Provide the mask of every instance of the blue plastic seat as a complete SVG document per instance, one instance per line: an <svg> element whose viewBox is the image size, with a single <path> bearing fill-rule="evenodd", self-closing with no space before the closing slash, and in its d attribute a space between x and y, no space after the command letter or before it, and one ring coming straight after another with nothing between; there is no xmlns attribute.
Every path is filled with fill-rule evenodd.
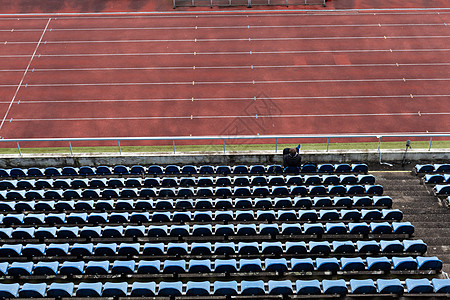
<svg viewBox="0 0 450 300"><path fill-rule="evenodd" d="M409 222L393 222L392 224L393 232L396 234L406 234L411 235L413 234L415 229L413 225Z"/></svg>
<svg viewBox="0 0 450 300"><path fill-rule="evenodd" d="M292 207L292 199L288 197L276 197L278 198L274 198L274 207L277 208L285 208Z"/></svg>
<svg viewBox="0 0 450 300"><path fill-rule="evenodd" d="M68 255L69 249L69 244L67 243L52 243L46 247L46 255L49 256L64 256Z"/></svg>
<svg viewBox="0 0 450 300"><path fill-rule="evenodd" d="M286 243L285 241L286 253L289 254L306 254L307 252L307 250L306 243L302 241L290 242L292 241L287 241Z"/></svg>
<svg viewBox="0 0 450 300"><path fill-rule="evenodd" d="M318 223L306 223L303 225L304 231L304 233L308 235L320 235L324 233L324 229L322 224Z"/></svg>
<svg viewBox="0 0 450 300"><path fill-rule="evenodd" d="M341 279L337 280L330 280L324 279L322 282L323 289L323 293L326 294L331 294L344 295L348 293L348 289L345 280Z"/></svg>
<svg viewBox="0 0 450 300"><path fill-rule="evenodd" d="M271 165L267 166L267 173L270 174L279 174L283 173L283 169L281 165Z"/></svg>
<svg viewBox="0 0 450 300"><path fill-rule="evenodd" d="M16 204L15 202L11 202L7 201L9 202L0 202L0 211L14 211L15 209Z"/></svg>
<svg viewBox="0 0 450 300"><path fill-rule="evenodd" d="M382 209L382 216L384 220L390 220L401 221L403 218L403 213L398 209Z"/></svg>
<svg viewBox="0 0 450 300"><path fill-rule="evenodd" d="M95 202L95 209L102 210L112 210L114 207L114 200L108 200L102 199L104 200L99 200Z"/></svg>
<svg viewBox="0 0 450 300"><path fill-rule="evenodd" d="M93 275L104 275L108 274L109 266L109 261L105 260L106 261L88 261L85 269L84 274Z"/></svg>
<svg viewBox="0 0 450 300"><path fill-rule="evenodd" d="M47 291L47 297L61 298L64 297L72 297L74 289L74 283L70 282L62 283L58 283L55 282L51 283Z"/></svg>
<svg viewBox="0 0 450 300"><path fill-rule="evenodd" d="M366 192L365 188L361 185L348 185L346 186L347 190L347 194L354 194L352 195L362 194L366 193Z"/></svg>
<svg viewBox="0 0 450 300"><path fill-rule="evenodd" d="M38 168L34 167L27 169L27 176L34 177L40 177L44 176L44 172L43 171L45 170Z"/></svg>
<svg viewBox="0 0 450 300"><path fill-rule="evenodd" d="M124 236L129 237L144 237L145 235L145 226L143 225L138 225L136 226L130 225L124 228Z"/></svg>
<svg viewBox="0 0 450 300"><path fill-rule="evenodd" d="M422 241L424 240L419 239L417 240L403 240L404 251L407 252L412 252L416 253L423 254L427 251L427 244Z"/></svg>
<svg viewBox="0 0 450 300"><path fill-rule="evenodd" d="M316 259L317 270L320 271L326 271L335 272L339 270L340 268L339 263L336 257L324 258L320 258L320 257Z"/></svg>
<svg viewBox="0 0 450 300"><path fill-rule="evenodd" d="M357 175L357 180L359 184L368 184L373 185L375 182L375 178L374 176L369 174L370 175L363 175L359 174L361 175Z"/></svg>
<svg viewBox="0 0 450 300"><path fill-rule="evenodd" d="M234 202L234 207L237 208L251 208L253 206L251 198L236 198ZM232 200L230 199L229 199L230 201Z"/></svg>
<svg viewBox="0 0 450 300"><path fill-rule="evenodd" d="M297 280L296 283L296 290L297 294L302 295L320 295L321 293L320 282L317 280Z"/></svg>
<svg viewBox="0 0 450 300"><path fill-rule="evenodd" d="M256 224L237 224L237 229L236 234L239 235L256 235ZM217 229L217 226L216 227Z"/></svg>
<svg viewBox="0 0 450 300"><path fill-rule="evenodd" d="M411 294L433 293L433 288L429 280L425 278L421 279L412 279L408 278L405 280L407 292Z"/></svg>
<svg viewBox="0 0 450 300"><path fill-rule="evenodd" d="M158 209L165 210L172 209L173 207L173 200L171 199L157 199L155 202L155 208ZM178 202L180 200L177 200L177 204Z"/></svg>
<svg viewBox="0 0 450 300"><path fill-rule="evenodd" d="M316 185L312 186L309 186L308 191L309 195L323 195L327 194L327 189L322 185Z"/></svg>
<svg viewBox="0 0 450 300"><path fill-rule="evenodd" d="M104 285L102 292L102 297L123 297L127 296L128 283L126 282L106 282Z"/></svg>
<svg viewBox="0 0 450 300"><path fill-rule="evenodd" d="M328 186L328 194L333 195L342 195L346 193L346 187L342 185L336 185L332 186Z"/></svg>
<svg viewBox="0 0 450 300"><path fill-rule="evenodd" d="M23 189L28 190L34 188L35 181L34 179L32 180L21 180L17 181L17 189Z"/></svg>
<svg viewBox="0 0 450 300"><path fill-rule="evenodd" d="M52 238L56 237L56 233L57 231L56 227L38 227L35 232L34 236L41 239Z"/></svg>
<svg viewBox="0 0 450 300"><path fill-rule="evenodd" d="M392 198L388 196L373 196L373 204L377 206L393 207L392 206L392 202L393 204Z"/></svg>
<svg viewBox="0 0 450 300"><path fill-rule="evenodd" d="M189 261L189 265L188 272L191 273L211 273L211 262L209 259L201 260L200 260L193 259Z"/></svg>
<svg viewBox="0 0 450 300"><path fill-rule="evenodd" d="M237 282L235 281L215 281L214 284L214 295L217 296L233 296L238 294L238 289Z"/></svg>
<svg viewBox="0 0 450 300"><path fill-rule="evenodd" d="M436 164L432 165L434 166L434 172L439 173L449 173L450 171L450 164L446 163L448 164Z"/></svg>
<svg viewBox="0 0 450 300"><path fill-rule="evenodd" d="M135 261L133 260L125 260L127 261L119 260L115 260L113 263L111 271L112 274L132 274L134 273L135 265Z"/></svg>
<svg viewBox="0 0 450 300"><path fill-rule="evenodd" d="M19 291L19 297L22 298L42 298L44 297L47 286L47 284L45 283L24 283Z"/></svg>
<svg viewBox="0 0 450 300"><path fill-rule="evenodd" d="M212 220L212 211L194 211L193 217L193 221L196 222L211 222Z"/></svg>
<svg viewBox="0 0 450 300"><path fill-rule="evenodd" d="M235 244L232 242L216 242L214 245L214 254L217 255L232 255L236 254Z"/></svg>
<svg viewBox="0 0 450 300"><path fill-rule="evenodd" d="M142 223L149 222L150 216L148 212L132 212L130 216L130 222L133 223Z"/></svg>
<svg viewBox="0 0 450 300"><path fill-rule="evenodd" d="M345 234L347 233L347 229L344 223L340 222L338 223L326 223L325 226L325 232L328 234Z"/></svg>
<svg viewBox="0 0 450 300"><path fill-rule="evenodd" d="M59 263L57 261L47 262L43 261L39 261L34 265L33 272L36 275L42 275L47 276L56 275L58 270Z"/></svg>
<svg viewBox="0 0 450 300"><path fill-rule="evenodd" d="M265 271L270 272L287 272L288 270L287 262L285 258L266 258L264 262L265 266Z"/></svg>
<svg viewBox="0 0 450 300"><path fill-rule="evenodd" d="M294 272L310 272L314 271L314 269L313 260L310 258L292 258L291 261L291 270Z"/></svg>
<svg viewBox="0 0 450 300"><path fill-rule="evenodd" d="M393 232L393 230L391 226L388 222L371 222L370 225L371 233L374 234L389 234Z"/></svg>
<svg viewBox="0 0 450 300"><path fill-rule="evenodd" d="M309 244L309 252L312 254L323 254L328 255L331 253L331 249L328 241L310 241Z"/></svg>
<svg viewBox="0 0 450 300"><path fill-rule="evenodd" d="M92 243L76 243L71 247L70 251L71 255L79 256L80 257L93 255L94 249L94 247Z"/></svg>
<svg viewBox="0 0 450 300"><path fill-rule="evenodd" d="M12 237L12 235L13 229L11 228L0 228L0 239L7 239Z"/></svg>
<svg viewBox="0 0 450 300"><path fill-rule="evenodd" d="M168 226L166 225L150 225L148 231L148 236L152 237L167 236L168 232ZM171 236L172 234L172 228L171 230ZM173 225L172 227L174 227Z"/></svg>
<svg viewBox="0 0 450 300"><path fill-rule="evenodd" d="M369 233L371 229L368 224L364 222L360 222L354 223L353 222L348 224L349 232L351 234L367 234Z"/></svg>
<svg viewBox="0 0 450 300"><path fill-rule="evenodd" d="M236 176L233 181L233 185L238 186L249 186L250 184L249 177L247 176Z"/></svg>
<svg viewBox="0 0 450 300"><path fill-rule="evenodd" d="M210 282L208 281L204 281L198 282L188 281L186 287L186 296L209 296L211 291L210 290Z"/></svg>
<svg viewBox="0 0 450 300"><path fill-rule="evenodd" d="M214 234L220 236L227 236L234 235L235 233L234 229L235 229L233 224L216 224L215 226L215 230ZM256 226L255 229L256 231Z"/></svg>
<svg viewBox="0 0 450 300"><path fill-rule="evenodd" d="M348 253L353 253L355 252L355 248L353 242L351 241L333 241L332 244L333 249L334 253L341 253L339 254Z"/></svg>
<svg viewBox="0 0 450 300"><path fill-rule="evenodd" d="M142 185L142 179L140 178L129 178L125 180L125 187L141 187Z"/></svg>
<svg viewBox="0 0 450 300"><path fill-rule="evenodd" d="M328 221L339 220L339 214L337 210L335 209L322 209L320 210L319 211L319 218L323 221Z"/></svg>
<svg viewBox="0 0 450 300"><path fill-rule="evenodd" d="M76 293L77 298L78 297L100 297L101 295L102 287L102 283L100 282L92 282L94 283L88 282L81 282L78 286Z"/></svg>
<svg viewBox="0 0 450 300"><path fill-rule="evenodd" d="M225 176L223 177L216 177L215 184L215 185L220 186L228 186L232 185L231 180L232 182L232 178L229 176Z"/></svg>
<svg viewBox="0 0 450 300"><path fill-rule="evenodd" d="M193 242L191 245L191 255L196 255L200 256L207 255L211 255L211 243L209 242Z"/></svg>
<svg viewBox="0 0 450 300"><path fill-rule="evenodd" d="M351 170L352 172L361 173L366 173L368 172L368 168L367 164L361 163L354 163L356 164L351 164Z"/></svg>
<svg viewBox="0 0 450 300"><path fill-rule="evenodd" d="M188 253L188 245L186 242L182 243L178 243L170 242L172 243L168 243L167 250L167 254L170 255L187 255Z"/></svg>
<svg viewBox="0 0 450 300"><path fill-rule="evenodd" d="M236 259L216 259L214 262L214 272L221 273L222 273L229 272L227 273L237 272L237 266Z"/></svg>
<svg viewBox="0 0 450 300"><path fill-rule="evenodd" d="M265 290L264 281L260 280L252 281L248 281L245 280L241 281L241 290L240 295L250 296L253 295L265 295Z"/></svg>
<svg viewBox="0 0 450 300"><path fill-rule="evenodd" d="M308 193L308 188L305 186L291 186L290 189L290 194L293 195L297 195L306 196Z"/></svg>
<svg viewBox="0 0 450 300"><path fill-rule="evenodd" d="M279 231L278 224L266 224L262 223L260 224L259 225L259 234L262 235L275 235L279 234Z"/></svg>
<svg viewBox="0 0 450 300"><path fill-rule="evenodd" d="M7 273L11 276L22 276L31 275L33 269L34 263L32 262L12 262L8 268Z"/></svg>
<svg viewBox="0 0 450 300"><path fill-rule="evenodd" d="M304 173L316 173L317 171L317 166L314 164L308 163L301 166L301 172Z"/></svg>
<svg viewBox="0 0 450 300"><path fill-rule="evenodd" d="M171 273L175 274L184 273L186 272L186 261L184 260L165 260L164 262L163 273Z"/></svg>
<svg viewBox="0 0 450 300"><path fill-rule="evenodd" d="M67 227L69 226L63 226L61 227L60 227L57 233L57 237L59 238L63 238L70 239L78 237L79 233L79 227L75 226Z"/></svg>
<svg viewBox="0 0 450 300"><path fill-rule="evenodd" d="M395 270L399 271L398 270L402 271L407 270L416 270L418 265L416 260L414 258L410 257L394 257L392 258L392 262L394 269Z"/></svg>
<svg viewBox="0 0 450 300"><path fill-rule="evenodd" d="M181 169L181 174L189 174L187 175L197 174L197 167L196 167L192 165L184 165Z"/></svg>
<svg viewBox="0 0 450 300"><path fill-rule="evenodd" d="M421 165L422 164L417 164L415 167L416 172L419 173L433 173L435 169L433 164L427 164Z"/></svg>
<svg viewBox="0 0 450 300"><path fill-rule="evenodd" d="M158 260L146 261L148 260L140 260L138 264L137 271L138 274L156 274L160 273L161 269L161 262Z"/></svg>
<svg viewBox="0 0 450 300"><path fill-rule="evenodd" d="M171 175L180 174L181 171L179 166L175 165L167 165L165 168L164 173L167 174Z"/></svg>
<svg viewBox="0 0 450 300"><path fill-rule="evenodd" d="M202 187L197 189L197 197L212 197L214 194L214 189L211 187ZM227 197L231 196L231 188L229 187L222 187L220 188L216 188L215 191L215 195L218 197Z"/></svg>
<svg viewBox="0 0 450 300"><path fill-rule="evenodd" d="M360 220L361 216L361 211L354 209L344 209L340 211L340 216L342 220L349 220L356 221Z"/></svg>
<svg viewBox="0 0 450 300"><path fill-rule="evenodd" d="M8 226L13 225L18 225L23 224L23 223L25 216L24 214L6 214L8 215L4 216L2 222L3 224Z"/></svg>
<svg viewBox="0 0 450 300"><path fill-rule="evenodd" d="M259 254L259 246L257 242L239 242L238 245L238 253L242 255L242 254L247 255ZM254 225L256 224L251 224Z"/></svg>
<svg viewBox="0 0 450 300"><path fill-rule="evenodd" d="M134 281L131 288L131 292L130 296L133 297L152 297L156 295L156 283L154 282L138 282Z"/></svg>
<svg viewBox="0 0 450 300"><path fill-rule="evenodd" d="M20 228L15 228L15 229L12 233L12 238L19 239L29 239L33 237L34 237L35 230L34 227L28 227L22 228L18 227Z"/></svg>
<svg viewBox="0 0 450 300"><path fill-rule="evenodd" d="M174 222L190 222L191 220L192 215L191 212L184 212L176 211L173 213L172 220ZM155 212L153 215L154 218L155 214ZM167 214L170 215L170 213Z"/></svg>
<svg viewBox="0 0 450 300"><path fill-rule="evenodd" d="M334 165L326 163L324 164L319 164L317 167L319 173L332 173L336 170L335 169Z"/></svg>
<svg viewBox="0 0 450 300"><path fill-rule="evenodd" d="M118 254L119 255L124 255L128 256L139 255L140 251L140 244L138 243L122 243L119 245Z"/></svg>
<svg viewBox="0 0 450 300"><path fill-rule="evenodd" d="M135 209L138 210L149 210L153 208L153 200L147 199L138 199L135 204Z"/></svg>
<svg viewBox="0 0 450 300"><path fill-rule="evenodd" d="M358 280L360 279L350 279L350 285L351 293L354 294L376 294L377 290L374 283L372 279L364 279Z"/></svg>
<svg viewBox="0 0 450 300"><path fill-rule="evenodd" d="M170 177L163 177L161 180L160 185L163 187L176 187L178 185L177 182L176 178Z"/></svg>
<svg viewBox="0 0 450 300"><path fill-rule="evenodd" d="M367 260L367 266L369 271L387 271L391 270L392 266L390 260L386 257L367 257L366 262Z"/></svg>
<svg viewBox="0 0 450 300"><path fill-rule="evenodd" d="M358 182L358 180L356 176L351 174L346 174L348 175L340 175L339 177L340 183L344 185L348 185L357 184Z"/></svg>
<svg viewBox="0 0 450 300"><path fill-rule="evenodd" d="M149 167L147 171L147 174L158 175L163 174L163 170L161 166L157 165L153 165L149 166Z"/></svg>
<svg viewBox="0 0 450 300"><path fill-rule="evenodd" d="M53 167L47 167L46 169L45 167L44 174L46 176L51 176L49 177L56 176L61 176L61 174L60 169Z"/></svg>
<svg viewBox="0 0 450 300"><path fill-rule="evenodd" d="M123 234L123 226L105 226L102 231L102 237L111 237L109 238L117 237L121 237Z"/></svg>
<svg viewBox="0 0 450 300"><path fill-rule="evenodd" d="M214 168L213 166L209 165L203 165L199 167L198 173L201 174L213 174L215 173Z"/></svg>
<svg viewBox="0 0 450 300"><path fill-rule="evenodd" d="M341 262L342 270L345 271L361 271L365 270L365 265L361 257L353 257L349 258L343 257L342 259L341 257Z"/></svg>
<svg viewBox="0 0 450 300"><path fill-rule="evenodd" d="M252 174L264 174L266 170L265 171L265 166L263 165L251 165L249 169L249 173Z"/></svg>
<svg viewBox="0 0 450 300"><path fill-rule="evenodd" d="M435 256L431 257L425 257L419 256L415 259L417 260L418 269L421 270L431 270L438 271L442 270L443 262L440 260Z"/></svg>
<svg viewBox="0 0 450 300"><path fill-rule="evenodd" d="M379 210L375 209L362 209L361 212L361 218L364 220L378 220L382 219L382 214Z"/></svg>
<svg viewBox="0 0 450 300"><path fill-rule="evenodd" d="M299 210L298 212L299 216L299 220L302 221L316 221L318 218L317 211L315 210Z"/></svg>
<svg viewBox="0 0 450 300"><path fill-rule="evenodd" d="M254 221L254 214L252 210L237 210L236 213L235 220L238 221L242 222L243 221Z"/></svg>
<svg viewBox="0 0 450 300"><path fill-rule="evenodd" d="M377 279L377 284L378 290L380 294L391 294L402 295L404 292L404 288L400 280L396 278L397 279Z"/></svg>
<svg viewBox="0 0 450 300"><path fill-rule="evenodd" d="M382 195L383 193L383 187L380 185L366 185L365 187L365 191L367 194L378 195Z"/></svg>
<svg viewBox="0 0 450 300"><path fill-rule="evenodd" d="M268 283L268 291L270 295L288 295L293 294L292 286L292 282L289 280L269 280Z"/></svg>
<svg viewBox="0 0 450 300"><path fill-rule="evenodd" d="M385 253L399 253L403 252L404 248L402 243L398 240L381 240L380 243L380 247L382 252Z"/></svg>
<svg viewBox="0 0 450 300"><path fill-rule="evenodd" d="M113 174L120 175L125 175L129 174L129 168L125 166L121 165L118 165L114 166L113 170Z"/></svg>
<svg viewBox="0 0 450 300"><path fill-rule="evenodd" d="M10 176L13 177L24 177L28 176L26 174L26 170L19 168L13 168L11 169L10 170Z"/></svg>
<svg viewBox="0 0 450 300"><path fill-rule="evenodd" d="M293 202L294 203L293 205L294 207L303 208L311 208L312 206L312 201L310 197L294 197Z"/></svg>
<svg viewBox="0 0 450 300"><path fill-rule="evenodd" d="M266 197L271 194L270 193L269 188L265 186L255 186L251 188L253 196ZM277 188L279 188L278 186Z"/></svg>
<svg viewBox="0 0 450 300"><path fill-rule="evenodd" d="M275 175L273 176L268 176L266 181L265 182L260 179L254 184L252 179L252 184L255 185L266 185L268 180L268 184L272 186L282 186L286 184L285 180L283 176ZM302 178L299 176L290 176L290 178L293 177L298 177ZM260 178L262 176L259 176L256 178ZM288 185L292 185L292 183L291 183ZM291 181L295 181L294 179Z"/></svg>
<svg viewBox="0 0 450 300"><path fill-rule="evenodd" d="M432 279L432 283L434 290L434 292L439 294L444 293L450 293L450 279L442 279L434 278Z"/></svg>
<svg viewBox="0 0 450 300"><path fill-rule="evenodd" d="M43 244L27 244L23 247L22 251L22 255L26 257L41 256L43 256L45 252L46 245L42 243Z"/></svg>
<svg viewBox="0 0 450 300"><path fill-rule="evenodd" d="M2 244L4 245L0 246L0 256L3 257L13 257L20 256L22 251L23 246L20 244Z"/></svg>
<svg viewBox="0 0 450 300"><path fill-rule="evenodd" d="M282 223L281 226L281 233L284 235L298 235L302 233L301 225L298 223L292 223L294 224L286 223ZM260 227L261 229L261 225L262 225L261 223Z"/></svg>
<svg viewBox="0 0 450 300"><path fill-rule="evenodd" d="M353 196L353 206L369 206L373 205L373 199L368 196ZM376 197L375 195L374 197Z"/></svg>
<svg viewBox="0 0 450 300"><path fill-rule="evenodd" d="M98 243L96 246L94 251L95 255L104 256L113 256L116 254L117 250L117 244L115 243Z"/></svg>

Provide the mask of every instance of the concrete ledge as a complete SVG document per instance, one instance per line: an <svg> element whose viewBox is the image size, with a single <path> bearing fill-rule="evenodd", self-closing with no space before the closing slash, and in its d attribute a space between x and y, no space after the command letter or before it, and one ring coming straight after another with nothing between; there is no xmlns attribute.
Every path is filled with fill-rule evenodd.
<svg viewBox="0 0 450 300"><path fill-rule="evenodd" d="M25 154L21 157L17 155L0 155L0 168L4 168L23 167L23 168L57 166L55 167L72 166L76 167L86 165L91 166L124 164L122 165L181 164L192 164L196 165L205 164L280 164L282 161L281 151L249 151L243 152L195 152L170 154L166 153L123 153L121 156L116 153L95 153L76 154L72 156L68 154ZM350 150L346 151L302 151L302 161L316 163L365 162L369 164L378 164L380 161L380 153L375 150ZM406 154L406 161L411 164L431 162L436 163L450 161L450 149L434 149L430 151L423 149L409 150ZM402 162L405 150L381 150L381 161L393 164L398 164Z"/></svg>

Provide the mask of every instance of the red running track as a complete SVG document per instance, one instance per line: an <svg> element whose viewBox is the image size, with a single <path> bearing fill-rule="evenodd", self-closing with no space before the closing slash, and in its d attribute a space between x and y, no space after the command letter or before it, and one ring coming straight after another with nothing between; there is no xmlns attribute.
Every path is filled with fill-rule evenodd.
<svg viewBox="0 0 450 300"><path fill-rule="evenodd" d="M5 138L168 136L275 134L407 133L450 132L450 27L450 11L425 11L339 12L324 12L201 14L126 16L0 18L0 137Z"/></svg>

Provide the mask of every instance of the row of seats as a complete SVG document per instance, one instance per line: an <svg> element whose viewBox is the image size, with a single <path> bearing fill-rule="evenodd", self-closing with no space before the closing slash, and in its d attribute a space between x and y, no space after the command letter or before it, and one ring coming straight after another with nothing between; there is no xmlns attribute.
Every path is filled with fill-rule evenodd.
<svg viewBox="0 0 450 300"><path fill-rule="evenodd" d="M326 207L336 206L341 207L364 206L377 206L392 207L392 198L387 196L355 196L351 197L347 196L323 197L315 196L317 197L291 197L259 198L218 198L214 199L206 198L186 199L188 198L176 199L121 199L115 200L111 199L93 200L61 200L57 201L53 200L16 200L0 201L0 211L48 211L55 210L59 211L82 210L90 211L95 210L144 210L161 209L165 210L176 209L210 209L214 208L219 209L244 208L276 208L295 207L299 208Z"/></svg>
<svg viewBox="0 0 450 300"><path fill-rule="evenodd" d="M141 197L145 198L160 197L232 197L259 196L266 197L270 195L278 196L281 195L341 195L345 194L354 195L362 194L383 195L383 187L380 185L340 185L330 186L317 185L313 186L274 186L270 187L264 186L256 186L214 187L203 187L195 189L191 187L177 188L140 188L92 189L44 190L28 190L0 191L0 200L47 199L72 199L87 198L96 199L103 198L107 199L116 198L134 198Z"/></svg>
<svg viewBox="0 0 450 300"><path fill-rule="evenodd" d="M450 174L426 174L424 177L424 179L425 183L430 184L437 184L446 183L450 183Z"/></svg>
<svg viewBox="0 0 450 300"><path fill-rule="evenodd" d="M329 222L324 224L318 223L306 223L302 226L298 223L268 224L226 224L215 224L214 227L210 224L178 225L151 225L147 226L141 225L129 225L125 227L121 225L113 226L87 226L81 227L75 226L49 227L0 228L0 238L4 239L59 238L74 238L78 237L89 238L97 238L102 237L106 238L133 237L164 237L168 236L175 237L202 236L231 236L236 235L240 236L259 235L298 235L302 234L309 235L336 234L403 234L412 235L414 232L414 226L409 222L392 222L392 224L385 222L353 222L346 224L339 222Z"/></svg>
<svg viewBox="0 0 450 300"><path fill-rule="evenodd" d="M76 243L72 245L68 243L34 244L3 244L0 248L0 254L4 257L15 257L24 256L29 257L38 256L65 256L69 255L78 256L90 256L141 255L161 256L167 255L262 255L272 254L276 255L287 254L328 254L333 253L337 254L352 253L392 253L417 253L422 254L426 252L428 246L421 240L382 240L378 242L373 240L351 242L349 241L312 241L306 242L302 241L294 242L237 242L217 242L213 244L209 242L196 242L190 243L182 242L163 244L165 243L146 243L142 246L138 243L98 243Z"/></svg>
<svg viewBox="0 0 450 300"><path fill-rule="evenodd" d="M280 165L268 165L270 166L259 165L245 166L247 165L225 166L217 166L205 165L201 166L185 165L181 167L176 165L170 165L164 166L154 165L147 167L137 165L130 167L121 165L117 165L113 167L105 166L92 167L88 166L83 166L79 168L71 167L56 168L56 167L21 169L23 168L0 169L0 177L24 177L28 176L32 177L41 176L75 176L79 175L83 176L102 175L126 175L130 174L135 175L149 174L158 175L165 174L169 175L182 174L190 175L196 174L272 174L282 173L286 170ZM364 164L320 164L316 166L315 164L305 164L298 168L290 168L286 171L293 173L303 172L304 173L313 173L317 172L324 173L348 173L352 172L359 173L364 173L368 172L368 166Z"/></svg>
<svg viewBox="0 0 450 300"><path fill-rule="evenodd" d="M404 284L398 279L377 279L376 283L371 279L352 279L348 282L342 279L332 280L325 279L320 282L316 280L298 280L294 282L287 280L270 280L266 282L261 280L251 281L241 281L238 285L238 281L203 281L199 282L189 281L185 285L181 282L161 282L157 284L153 282L134 282L129 290L129 284L125 282L80 282L74 295L75 283L52 283L47 287L47 283L24 283L21 287L18 283L6 284L0 284L0 297L7 298L21 297L26 298L59 297L124 297L128 296L137 297L168 296L208 296L212 295L219 296L248 295L287 295L295 293L302 295L331 295L335 294L344 295L348 293L355 294L395 294L400 295L405 293L412 294L425 294L429 293L444 294L450 292L450 279L432 279L431 283L427 278L417 279L407 278Z"/></svg>
<svg viewBox="0 0 450 300"><path fill-rule="evenodd" d="M62 189L75 188L104 188L108 187L112 188L133 187L164 187L187 186L229 186L233 185L238 186L263 186L268 185L273 186L296 185L313 185L322 184L326 185L351 184L375 184L375 177L372 175L359 175L348 174L344 175L309 175L301 176L297 175L279 176L238 176L214 177L210 176L206 177L165 177L159 178L155 177L149 178L95 178L89 179L85 178L71 179L56 179L4 180L0 181L0 190L5 190L22 189L26 190L33 189L45 189L58 188Z"/></svg>
<svg viewBox="0 0 450 300"><path fill-rule="evenodd" d="M401 221L403 217L403 213L397 209L344 209L340 210L334 209L323 209L317 210L311 209L289 210L283 210L259 210L255 211L251 210L223 211L206 211L202 210L190 212L191 211L157 212L118 212L106 213L108 212L90 213L83 212L61 213L30 213L26 214L20 213L12 213L4 215L0 214L0 224L8 226L12 225L31 224L35 225L48 224L52 225L59 224L84 224L88 223L92 224L115 223L143 223L154 222L158 223L173 222L198 222L251 221L315 221L350 220L354 221L363 220L374 220Z"/></svg>
<svg viewBox="0 0 450 300"><path fill-rule="evenodd" d="M320 272L357 271L404 271L425 270L440 271L442 267L442 261L435 257L427 257L419 256L415 258L410 257L393 257L389 259L385 257L368 257L364 260L360 257L353 257L349 258L343 257L339 260L335 257L327 258L318 258L314 261L310 258L292 258L289 262L285 258L247 259L240 259L238 267L236 259L215 260L213 266L211 260L207 259L175 260L166 260L162 262L158 260L116 260L111 263L107 260L99 261L65 261L61 263L57 261L42 262L6 262L0 263L0 276L56 275L91 275L124 274L157 274L161 273L172 274L190 273L257 272L311 272L316 271Z"/></svg>
<svg viewBox="0 0 450 300"><path fill-rule="evenodd" d="M450 173L450 164L417 164L414 169L416 173L420 174L421 173Z"/></svg>

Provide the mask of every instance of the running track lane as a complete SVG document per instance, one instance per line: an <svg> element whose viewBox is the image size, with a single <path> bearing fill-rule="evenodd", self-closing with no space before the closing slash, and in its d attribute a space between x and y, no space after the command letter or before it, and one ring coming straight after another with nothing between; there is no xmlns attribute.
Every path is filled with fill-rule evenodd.
<svg viewBox="0 0 450 300"><path fill-rule="evenodd" d="M46 137L147 136L241 134L377 133L400 132L450 132L449 116L450 74L448 70L450 31L446 25L449 15L428 13L366 15L330 13L300 18L295 15L266 14L261 18L242 16L184 16L180 18L117 18L60 19L53 20L32 62L0 133L1 137ZM5 111L42 32L44 18L40 23L21 25L19 30L12 31L7 22L1 22L0 37L12 41L0 47L1 70L0 109ZM156 23L173 29L154 29ZM301 27L315 25L314 29ZM137 26L145 29L131 29Z"/></svg>

